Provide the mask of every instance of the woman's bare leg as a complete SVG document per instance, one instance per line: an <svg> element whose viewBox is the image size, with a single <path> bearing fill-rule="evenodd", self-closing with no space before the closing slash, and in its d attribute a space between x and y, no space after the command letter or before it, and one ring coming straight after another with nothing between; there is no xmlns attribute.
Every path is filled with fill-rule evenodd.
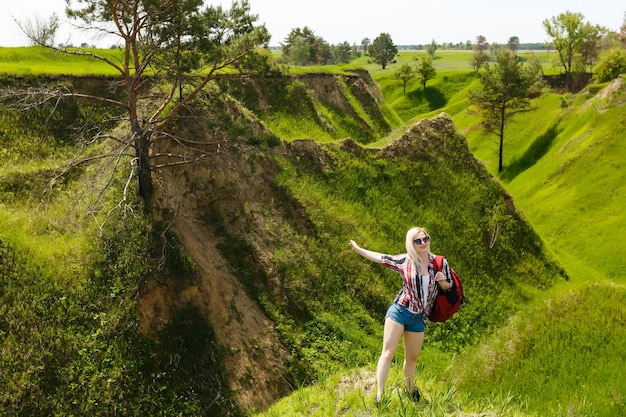
<svg viewBox="0 0 626 417"><path fill-rule="evenodd" d="M384 334L382 352L378 361L376 374L377 382L377 399L381 398L383 393L392 360L399 344L400 339L404 331L404 326L387 317L385 320L384 329Z"/></svg>
<svg viewBox="0 0 626 417"><path fill-rule="evenodd" d="M404 331L404 344L405 356L403 368L405 379L405 386L408 393L413 392L416 369L416 366L423 343L424 339L424 332L416 332Z"/></svg>

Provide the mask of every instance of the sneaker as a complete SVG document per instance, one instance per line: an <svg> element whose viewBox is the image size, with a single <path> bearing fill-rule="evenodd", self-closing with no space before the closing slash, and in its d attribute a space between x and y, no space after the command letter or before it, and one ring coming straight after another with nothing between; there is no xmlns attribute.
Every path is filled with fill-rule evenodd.
<svg viewBox="0 0 626 417"><path fill-rule="evenodd" d="M410 396L411 396L411 399L415 402L419 402L421 397L421 395L417 387L414 387L414 389Z"/></svg>

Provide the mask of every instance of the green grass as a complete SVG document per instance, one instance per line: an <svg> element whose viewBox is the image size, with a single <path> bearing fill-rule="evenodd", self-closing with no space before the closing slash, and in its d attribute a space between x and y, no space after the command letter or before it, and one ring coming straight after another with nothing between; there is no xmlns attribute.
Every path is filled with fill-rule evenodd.
<svg viewBox="0 0 626 417"><path fill-rule="evenodd" d="M577 415L622 416L626 411L626 376L621 371L626 355L626 325L623 308L626 302L626 287L607 284L590 284L557 298L546 300L524 314L518 316L497 334L481 345L464 352L458 360L457 365L448 372L458 389L472 397L489 396L494 392L494 388L524 400L530 410L541 416Z"/></svg>
<svg viewBox="0 0 626 417"><path fill-rule="evenodd" d="M593 246L598 248L592 262L593 268L605 274L608 279L623 283L626 275L626 261L622 254L626 252L626 245L621 237L626 231L623 213L626 177L623 168L626 149L621 139L626 132L623 121L623 106L613 104L620 103L625 94L623 87L606 97L595 94L582 94L577 97L578 104L562 109L557 99L541 99L534 114L529 116L518 125L547 126L532 135L528 129L511 129L508 149L512 155L507 158L507 165L512 168L503 172L503 177L510 183L506 186L516 197L518 204L551 247L563 254L568 254L568 262L574 271L579 268L576 264L588 264L586 258L592 240L580 239L584 236L593 236Z"/></svg>
<svg viewBox="0 0 626 417"><path fill-rule="evenodd" d="M351 119L330 106L306 99L310 109L331 121L337 130L332 134L309 114L275 111L254 114L281 139L308 138L321 142L329 156L322 171L314 162L281 160L280 187L316 227L314 235L300 230L279 246L274 255L275 268L285 280L284 296L296 305L289 308L270 298L260 301L294 351L294 366L301 366L303 386L260 415L424 415L621 416L626 412L626 381L620 372L626 359L624 310L626 275L626 235L624 159L624 85L606 95L601 84L577 94L546 93L533 101L533 110L516 118L505 134L505 171L494 180L497 158L491 139L477 128L479 119L464 106L467 90L477 85L466 63L471 53L439 51L435 64L439 74L424 90L414 81L406 93L392 75L396 65L414 61L422 52L402 52L398 62L384 71L364 57L348 67L294 68L290 71L331 71L339 76L354 68L366 68L384 93L383 111L394 131L368 144L363 155L342 147L337 141L356 132ZM106 227L103 235L72 209L82 195L69 187L41 204L38 190L68 147L53 124L35 131L16 132L24 123L13 123L14 114L3 112L0 142L0 249L19 258L17 274L1 282L0 357L3 378L2 405L24 415L98 413L124 403L132 410L150 410L166 415L199 413L203 402L186 396L189 380L198 392L209 393L206 382L222 372L209 356L186 356L189 365L200 359L206 372L197 375L194 366L166 367L178 341L185 340L207 352L215 349L211 327L194 311L186 311L167 331L162 345L138 339L134 332L135 298L146 267L146 218L120 219ZM350 237L372 249L401 251L403 232L414 223L427 225L436 239L434 250L450 255L466 284L471 301L452 322L430 329L418 368L418 382L431 404L411 404L402 394L400 354L392 366L388 394L382 409L373 408L372 375L382 336L381 315L397 289L396 277L355 258L346 245ZM430 140L415 158L390 160L378 147L392 142L406 131L404 125L448 111L484 170L466 171L476 163L459 149ZM18 74L105 73L106 69L63 58L39 48L1 48L0 72ZM499 184L510 193L531 229L506 210ZM495 224L502 225L500 246L494 251L484 249ZM357 115L374 125L370 112L346 92L347 99ZM553 255L571 278L566 282L546 263ZM277 93L277 107L285 110L292 101ZM310 315L310 319L290 319L291 308ZM540 52L546 69L554 56ZM410 205L400 197L409 189ZM99 399L100 405L76 399Z"/></svg>
<svg viewBox="0 0 626 417"><path fill-rule="evenodd" d="M321 142L331 142L336 139L333 135L323 129L319 124L312 120L308 119L301 119L289 114L278 112L272 112L272 114L267 116L264 120L266 126L279 137L285 140L304 139L310 139L314 137Z"/></svg>
<svg viewBox="0 0 626 417"><path fill-rule="evenodd" d="M427 82L425 90L416 78L411 80L407 83L406 93L403 92L402 83L391 73L380 73L375 78L387 102L402 120L406 122L424 117L424 115L437 113L458 100L457 94L467 88L474 80L473 71L441 71L434 79Z"/></svg>
<svg viewBox="0 0 626 417"><path fill-rule="evenodd" d="M71 55L55 52L46 48L33 46L16 48L0 47L0 73L23 75L36 75L43 74L58 75L62 74L85 75L120 75L112 67L105 63L91 58ZM116 62L120 62L122 51L118 50L99 49L94 51ZM88 52L92 50L84 50Z"/></svg>
<svg viewBox="0 0 626 417"><path fill-rule="evenodd" d="M193 309L175 312L158 342L140 336L137 331L137 294L149 271L151 228L138 206L124 213L120 210L111 212L106 218L96 213L88 217L76 218L85 212L75 197L78 190L70 186L67 193L59 193L45 201L32 199L10 207L0 205L0 359L0 415L112 415L122 408L127 415L160 415L188 414L238 415L225 392L216 402L214 390L224 384L223 362L216 347L215 336L210 325ZM198 393L199 400L184 393L190 389ZM176 354L181 363L172 364L170 359ZM92 218L97 218L101 227L97 227Z"/></svg>
<svg viewBox="0 0 626 417"><path fill-rule="evenodd" d="M71 279L84 274L87 266L80 256L88 245L89 236L77 232L84 222L74 210L77 206L68 204L63 205L41 206L37 216L33 216L29 205L15 204L8 206L0 203L0 226L4 236L10 236L14 245L36 259L46 259L50 262L40 266L48 277L57 276L63 279ZM55 273L47 268L58 268ZM77 257L68 257L68 254L75 254Z"/></svg>
<svg viewBox="0 0 626 417"><path fill-rule="evenodd" d="M403 376L401 370L401 363L393 363L388 381L388 389L380 405L376 407L373 400L375 392L375 370L371 367L354 369L350 371L330 375L323 378L314 387L302 387L294 394L278 402L268 411L258 414L259 417L304 416L324 417L329 416L384 416L391 415L401 417L424 415L435 417L445 417L474 415L495 416L506 415L511 417L532 416L523 405L516 405L513 395L491 394L478 398L471 398L440 379L422 367L419 367L420 387L423 396L428 402L422 401L418 403L412 402L404 392ZM422 353L422 362L446 362L444 355L426 348Z"/></svg>
<svg viewBox="0 0 626 417"><path fill-rule="evenodd" d="M56 52L46 48L35 46L29 47L0 47L0 73L23 75L53 74L92 75L119 75L108 65L88 57L74 56ZM288 66L290 74L327 73L345 74L354 69L366 69L375 76L383 74L392 74L401 64L416 64L418 59L426 54L424 51L399 51L395 64L390 64L384 70L367 56L363 56L346 65ZM471 70L470 61L473 55L472 51L437 51L433 63L436 71L466 71ZM518 55L526 59L536 56L540 59L546 74L559 72L552 64L557 52L538 52L520 51ZM120 62L123 50L117 49L88 49L81 49L87 52L93 52L110 59L115 62ZM279 56L279 52L273 51L272 56Z"/></svg>

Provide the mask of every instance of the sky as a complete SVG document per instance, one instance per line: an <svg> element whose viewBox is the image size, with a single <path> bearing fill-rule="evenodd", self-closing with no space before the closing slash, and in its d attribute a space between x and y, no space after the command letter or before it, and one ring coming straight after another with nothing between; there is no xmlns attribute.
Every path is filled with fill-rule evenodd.
<svg viewBox="0 0 626 417"><path fill-rule="evenodd" d="M395 45L411 45L449 42L456 43L469 41L473 43L478 35L484 36L489 43L505 44L511 36L517 36L521 43L541 43L549 40L542 22L567 11L581 13L587 22L600 25L615 31L623 24L626 2L614 0L448 0L249 0L252 13L258 15L258 23L264 23L272 36L270 46L280 46L292 29L307 26L317 35L330 44L342 43L359 44L364 37L372 40L382 33L389 33ZM28 46L28 41L14 21L20 21L38 19L46 21L54 11L62 22L54 42L78 45L82 43L107 47L117 42L113 39L95 39L86 34L72 29L64 15L65 0L4 0L0 10L0 46ZM232 1L209 0L204 2L229 8Z"/></svg>

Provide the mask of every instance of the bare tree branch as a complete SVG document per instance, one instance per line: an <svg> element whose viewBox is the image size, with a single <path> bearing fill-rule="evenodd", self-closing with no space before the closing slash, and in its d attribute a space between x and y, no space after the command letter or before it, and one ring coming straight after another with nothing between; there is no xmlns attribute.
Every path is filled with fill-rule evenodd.
<svg viewBox="0 0 626 417"><path fill-rule="evenodd" d="M38 17L21 21L15 18L12 18L18 26L34 45L39 45L47 47L53 47L54 38L59 26L59 19L57 13L53 13L46 22Z"/></svg>
<svg viewBox="0 0 626 417"><path fill-rule="evenodd" d="M72 92L66 89L62 91L60 88L40 87L33 87L22 89L6 89L0 90L0 100L5 101L9 107L13 107L20 110L26 111L31 110L53 100L57 101L67 98L83 99L113 105L125 109L129 106L126 103L116 100L104 97L80 93Z"/></svg>

